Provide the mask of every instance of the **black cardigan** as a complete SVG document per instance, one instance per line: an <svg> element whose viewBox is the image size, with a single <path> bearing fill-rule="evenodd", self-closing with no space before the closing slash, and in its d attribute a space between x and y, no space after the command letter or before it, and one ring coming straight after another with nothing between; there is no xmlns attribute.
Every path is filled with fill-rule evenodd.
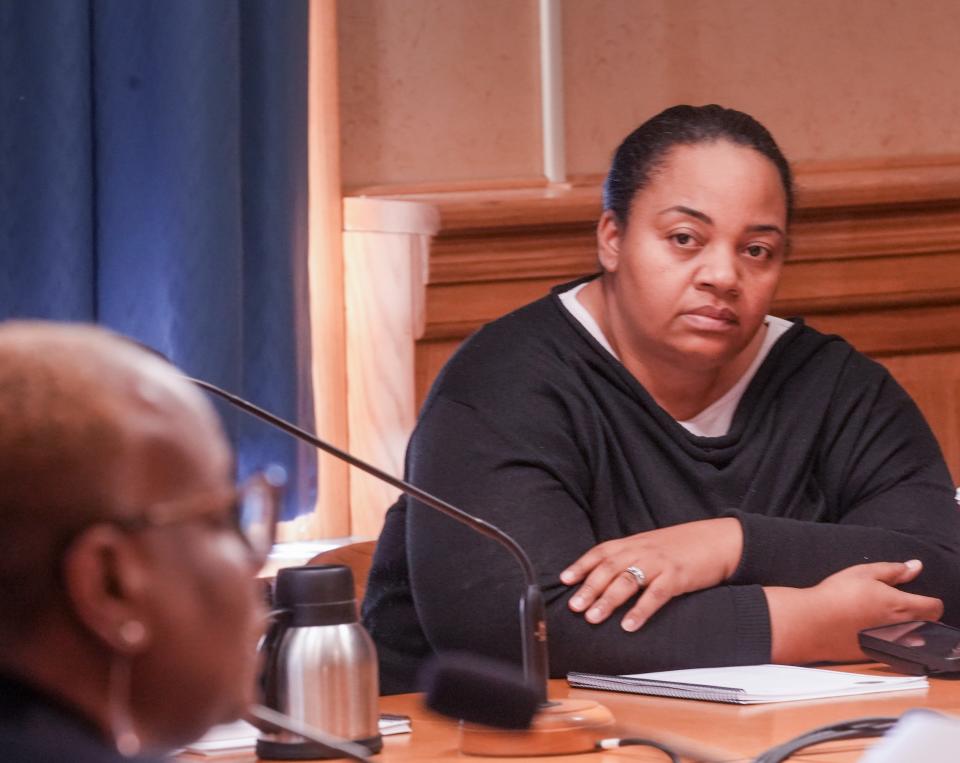
<svg viewBox="0 0 960 763"><path fill-rule="evenodd" d="M914 403L885 370L837 337L823 335L797 321L775 344L745 392L727 435L710 439L692 435L660 408L631 374L590 336L553 294L489 324L464 343L437 378L408 447L406 476L415 484L509 532L528 552L536 565L547 602L551 673L560 676L571 670L617 673L770 661L771 634L763 585L806 587L851 564L921 558L925 571L905 589L943 598L946 622L960 622L960 589L956 575L960 556L960 521L950 478L936 441ZM433 650L463 649L519 662L518 602L522 583L516 562L498 546L416 502L401 498L388 514L364 601L364 621L379 646L383 693L411 690L418 663ZM566 607L572 590L557 579L563 569L596 543L652 529L726 514L739 518L744 532L743 560L727 584L675 598L635 634L619 628L621 612L594 626Z"/></svg>

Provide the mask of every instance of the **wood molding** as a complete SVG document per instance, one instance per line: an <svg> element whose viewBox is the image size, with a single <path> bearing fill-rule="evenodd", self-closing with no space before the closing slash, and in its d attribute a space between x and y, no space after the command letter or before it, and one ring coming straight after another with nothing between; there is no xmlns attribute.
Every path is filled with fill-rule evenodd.
<svg viewBox="0 0 960 763"><path fill-rule="evenodd" d="M516 180L477 183L472 189L463 183L452 184L445 189L435 184L426 185L380 186L358 190L354 195L412 201L435 206L441 217L439 238L479 231L487 236L493 230L525 229L529 227L585 224L592 229L599 215L602 176L577 176L564 184L552 184L531 180L527 186ZM881 208L900 208L906 204L929 208L940 203L955 206L960 196L960 156L930 156L870 161L797 164L794 169L797 191L797 220L821 217L838 210L848 212Z"/></svg>
<svg viewBox="0 0 960 763"><path fill-rule="evenodd" d="M808 166L797 169L798 207L792 230L792 249L775 309L791 314L814 315L922 307L931 303L960 305L960 157L859 164ZM464 335L543 290L546 283L558 283L596 269L594 229L600 208L600 180L595 178L560 187L421 194L406 197L436 206L441 226L431 248L425 339L445 339ZM501 294L490 296L507 283ZM477 288L487 296L479 300Z"/></svg>

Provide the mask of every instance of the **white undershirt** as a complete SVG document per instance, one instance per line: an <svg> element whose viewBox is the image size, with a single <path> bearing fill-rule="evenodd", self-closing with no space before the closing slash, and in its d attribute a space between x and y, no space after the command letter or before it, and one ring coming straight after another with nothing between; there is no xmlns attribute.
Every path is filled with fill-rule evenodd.
<svg viewBox="0 0 960 763"><path fill-rule="evenodd" d="M694 435L706 437L718 437L728 433L736 409L748 385L772 347L780 336L793 326L792 322L773 316L767 315L765 321L767 330L760 349L749 367L736 383L720 398L692 418L678 422ZM594 318L576 296L587 283L583 283L558 295L566 308L603 347L616 359L620 360Z"/></svg>

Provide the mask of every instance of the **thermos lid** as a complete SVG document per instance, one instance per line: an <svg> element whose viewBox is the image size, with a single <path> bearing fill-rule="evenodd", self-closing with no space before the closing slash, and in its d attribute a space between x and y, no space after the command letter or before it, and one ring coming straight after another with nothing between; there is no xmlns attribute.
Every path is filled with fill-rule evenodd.
<svg viewBox="0 0 960 763"><path fill-rule="evenodd" d="M317 565L284 568L279 571L276 578L274 597L274 606L291 612L290 627L343 624L358 622L357 610L352 571L349 567L341 565Z"/></svg>

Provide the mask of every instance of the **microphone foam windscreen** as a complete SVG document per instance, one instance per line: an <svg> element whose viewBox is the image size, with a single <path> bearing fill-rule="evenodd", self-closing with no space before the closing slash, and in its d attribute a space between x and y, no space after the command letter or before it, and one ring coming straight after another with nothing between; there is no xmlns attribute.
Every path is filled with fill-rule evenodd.
<svg viewBox="0 0 960 763"><path fill-rule="evenodd" d="M426 695L425 704L432 710L446 716L474 723L508 729L528 729L539 704L539 692L526 684L520 671L510 664L464 652L440 653L428 663L420 674L420 684Z"/></svg>

